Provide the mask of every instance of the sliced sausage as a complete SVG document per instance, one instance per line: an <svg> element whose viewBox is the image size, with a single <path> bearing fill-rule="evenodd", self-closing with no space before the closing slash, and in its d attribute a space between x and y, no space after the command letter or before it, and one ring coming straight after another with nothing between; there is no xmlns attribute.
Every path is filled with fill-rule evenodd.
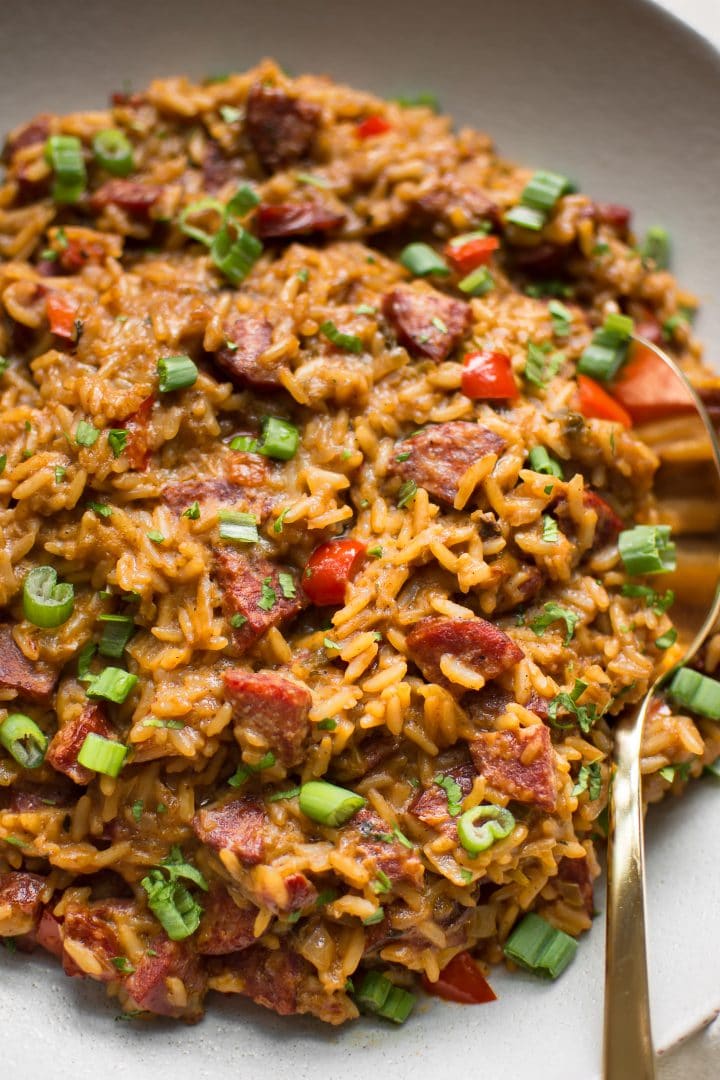
<svg viewBox="0 0 720 1080"><path fill-rule="evenodd" d="M17 871L8 871L0 874L0 937L15 937L32 932L40 917L43 901L50 897L46 879L36 874Z"/></svg>
<svg viewBox="0 0 720 1080"><path fill-rule="evenodd" d="M226 546L215 552L215 564L218 581L223 594L223 608L229 623L236 616L246 620L241 626L233 628L233 643L239 653L245 652L272 627L281 625L290 620L304 608L307 602L302 593L295 568L280 566L260 557L250 559L242 553ZM289 574L293 581L295 596L285 596L279 573ZM266 597L270 588L275 597L271 607L263 600L263 587L266 583ZM285 592L292 592L286 586Z"/></svg>
<svg viewBox="0 0 720 1080"><path fill-rule="evenodd" d="M127 444L125 452L131 468L140 471L146 469L151 455L149 424L155 401L154 395L150 395L142 401L137 410L125 419L124 425L128 432Z"/></svg>
<svg viewBox="0 0 720 1080"><path fill-rule="evenodd" d="M29 661L15 642L10 624L0 624L0 689L16 691L18 695L30 701L43 704L50 700L60 673L44 663Z"/></svg>
<svg viewBox="0 0 720 1080"><path fill-rule="evenodd" d="M106 182L91 195L89 201L90 207L95 213L99 213L111 204L115 205L130 214L139 217L147 217L151 208L161 195L162 190L159 186L126 179L114 179Z"/></svg>
<svg viewBox="0 0 720 1080"><path fill-rule="evenodd" d="M408 806L408 812L430 827L457 841L457 817L452 817L449 812L447 791L434 782L430 787L418 793ZM438 772L456 782L461 790L463 797L469 794L472 788L476 772L470 762L445 770L439 768Z"/></svg>
<svg viewBox="0 0 720 1080"><path fill-rule="evenodd" d="M423 882L424 868L417 851L413 849L409 849L397 839L387 824L375 811L365 808L354 815L351 821L342 831L339 844L341 849L351 851L354 859L361 861L372 875L376 875L380 871L385 874L392 884L405 883L418 886Z"/></svg>
<svg viewBox="0 0 720 1080"><path fill-rule="evenodd" d="M248 903L238 904L222 885L213 885L203 901L204 910L195 941L198 952L205 955L220 955L239 951L252 945L256 940L252 929L259 909Z"/></svg>
<svg viewBox="0 0 720 1080"><path fill-rule="evenodd" d="M448 687L453 685L444 675L441 668L441 660L444 655L460 660L464 666L488 681L493 679L522 659L523 651L510 637L497 627L481 618L459 619L439 617L430 617L421 621L407 636L406 643L410 657L419 668L427 681Z"/></svg>
<svg viewBox="0 0 720 1080"><path fill-rule="evenodd" d="M327 232L338 228L344 224L346 215L314 201L298 201L279 204L261 204L256 211L256 232L263 239L279 239Z"/></svg>
<svg viewBox="0 0 720 1080"><path fill-rule="evenodd" d="M444 361L460 341L469 328L471 315L469 305L463 301L454 299L428 287L422 290L406 286L398 286L383 297L383 313L395 331L398 341L415 357L426 357L436 361Z"/></svg>
<svg viewBox="0 0 720 1080"><path fill-rule="evenodd" d="M582 499L584 508L595 512L597 516L593 544L593 548L599 548L616 541L619 534L625 527L622 520L608 502L594 491L587 488L583 491ZM555 512L564 531L573 534L575 530L575 524L570 517L567 500L563 497L557 501Z"/></svg>
<svg viewBox="0 0 720 1080"><path fill-rule="evenodd" d="M264 85L259 82L251 86L246 103L245 130L252 147L266 170L272 172L304 158L310 151L320 123L321 110L318 105L291 96L281 89Z"/></svg>
<svg viewBox="0 0 720 1080"><path fill-rule="evenodd" d="M242 499L243 489L239 486L222 479L209 479L182 482L164 487L161 494L162 501L168 506L175 515L180 516L195 501L205 505L232 507Z"/></svg>
<svg viewBox="0 0 720 1080"><path fill-rule="evenodd" d="M455 178L444 178L415 200L413 217L423 224L433 225L438 224L457 231L455 224L459 212L465 220L464 229L475 228L487 220L498 220L498 206L482 189L465 184Z"/></svg>
<svg viewBox="0 0 720 1080"><path fill-rule="evenodd" d="M50 114L40 114L21 128L12 133L7 139L0 158L4 162L9 162L14 154L19 150L29 146L44 142L50 133L50 122L52 118Z"/></svg>
<svg viewBox="0 0 720 1080"><path fill-rule="evenodd" d="M64 774L79 785L88 785L96 775L93 771L78 763L77 757L88 734L93 733L107 739L113 738L114 733L108 722L104 706L100 703L88 703L76 718L64 724L53 737L47 750L46 761L55 770Z"/></svg>
<svg viewBox="0 0 720 1080"><path fill-rule="evenodd" d="M226 157L221 148L215 141L208 141L203 154L201 167L203 179L203 186L206 191L215 193L231 180L239 178L242 171L241 159L234 157Z"/></svg>
<svg viewBox="0 0 720 1080"><path fill-rule="evenodd" d="M163 936L153 940L150 949L125 982L125 990L138 1008L158 1015L194 1021L200 1018L203 1011L202 1002L206 986L207 978L193 944L189 941L173 942Z"/></svg>
<svg viewBox="0 0 720 1080"><path fill-rule="evenodd" d="M511 798L524 802L533 803L549 813L553 813L557 805L557 791L553 750L549 728L542 723L532 727L512 730L479 732L469 744L472 758L478 772L496 789Z"/></svg>
<svg viewBox="0 0 720 1080"><path fill-rule="evenodd" d="M93 901L89 903L69 905L65 913L62 928L63 950L63 964L66 974L73 976L87 977L106 982L116 981L122 976L113 960L123 955L120 932L123 924L131 919L134 909L133 901L117 899Z"/></svg>
<svg viewBox="0 0 720 1080"><path fill-rule="evenodd" d="M472 722L480 726L486 726L505 713L509 704L515 701L514 695L494 683L490 683L480 691L468 695L464 700L463 705ZM533 692L524 707L534 713L543 720L547 720L548 710L548 701Z"/></svg>
<svg viewBox="0 0 720 1080"><path fill-rule="evenodd" d="M217 804L202 808L195 816L193 823L193 829L200 842L217 851L228 850L237 855L241 862L247 866L255 865L263 861L265 849L264 827L267 821L263 806L258 800L251 797L243 797L221 804Z"/></svg>
<svg viewBox="0 0 720 1080"><path fill-rule="evenodd" d="M593 879L588 862L587 856L580 858L574 858L562 857L558 864L558 881L571 887L568 891L570 900L574 899L572 894L575 890L581 906L590 917L594 914L594 898Z"/></svg>
<svg viewBox="0 0 720 1080"><path fill-rule="evenodd" d="M451 421L428 427L397 444L397 452L389 470L390 475L399 476L404 480L413 480L433 497L450 504L454 502L462 476L479 459L490 453L500 454L507 444L501 437L482 425L467 421Z"/></svg>
<svg viewBox="0 0 720 1080"><path fill-rule="evenodd" d="M310 734L308 715L312 700L309 690L303 684L272 671L248 672L241 669L232 669L224 673L225 695L232 705L236 738L242 747L246 736L259 737L286 768L298 765L303 759L305 746Z"/></svg>
<svg viewBox="0 0 720 1080"><path fill-rule="evenodd" d="M272 343L272 325L267 319L250 316L239 316L226 330L226 342L214 355L214 362L229 376L233 383L241 387L250 387L257 390L270 391L277 389L282 385L279 379L280 365L268 365L260 363L260 358Z"/></svg>

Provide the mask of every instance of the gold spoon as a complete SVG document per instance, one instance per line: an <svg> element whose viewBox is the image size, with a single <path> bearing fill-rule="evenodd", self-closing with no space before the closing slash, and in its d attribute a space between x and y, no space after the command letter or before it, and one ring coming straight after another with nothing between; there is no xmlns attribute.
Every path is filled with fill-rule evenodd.
<svg viewBox="0 0 720 1080"><path fill-rule="evenodd" d="M655 1080L655 1058L651 1032L646 945L641 747L644 723L651 703L679 667L691 661L720 619L720 591L713 580L714 600L707 611L707 592L698 606L697 586L693 598L682 597L682 577L678 578L678 600L690 599L684 606L686 629L684 639L689 642L683 657L653 683L639 707L625 715L614 729L614 767L610 793L607 865L606 958L604 1026L604 1080ZM656 354L681 382L680 394L695 406L699 417L691 417L703 446L695 439L695 453L690 452L690 463L697 475L698 458L713 468L720 479L720 450L713 427L701 399L678 367L662 350L642 337L633 340ZM646 427L649 444L658 438L659 425ZM718 499L717 493L704 491L706 500ZM693 634L689 627L701 627ZM713 534L717 544L717 528ZM642 427L637 433L643 438Z"/></svg>

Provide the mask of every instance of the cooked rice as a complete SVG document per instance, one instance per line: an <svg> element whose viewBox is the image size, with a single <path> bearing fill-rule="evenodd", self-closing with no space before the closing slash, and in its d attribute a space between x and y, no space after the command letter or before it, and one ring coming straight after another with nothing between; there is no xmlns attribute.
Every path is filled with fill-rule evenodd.
<svg viewBox="0 0 720 1080"><path fill-rule="evenodd" d="M309 76L291 79L267 60L252 72L197 86L182 77L153 82L144 94L118 95L110 110L40 118L9 136L6 180L0 191L0 354L11 361L1 380L0 601L15 644L30 663L61 675L51 698L35 704L0 673L0 721L20 710L49 735L79 723L89 702L76 665L81 648L100 639L102 612L133 612L137 629L126 649L127 668L140 678L126 702L106 709L112 735L133 751L119 776L74 783L47 763L32 771L0 756L0 883L10 890L19 870L42 878L32 910L0 900L0 932L27 948L38 942L61 956L67 973L100 979L127 1009L198 1019L206 989L246 994L280 1012L310 1012L335 1024L358 1015L347 981L376 966L405 987L420 973L432 981L455 955L468 949L485 966L503 961L503 941L529 909L574 936L590 928L597 845L603 841L613 717L642 696L669 656L654 644L672 623L638 598L621 595L626 578L614 541L602 542L597 513L583 496L592 485L628 523L654 520L652 482L659 461L693 453L693 428L686 420L660 422L644 441L618 424L577 416L575 362L606 315L619 310L657 328L691 302L667 271L644 264L623 221L582 194L563 195L541 234L499 224L505 241L490 266L495 288L470 302L470 329L445 359L414 358L398 340L383 297L411 278L396 257L410 239L438 244L479 226L471 195L484 192L500 224L532 173L498 158L489 139L423 107L408 107ZM227 581L218 570L218 502L200 497L199 519L174 512L169 488L200 481L233 484L230 506L261 515L259 552L277 565L302 571L314 547L336 536L361 540L370 551L337 607L315 607L271 626L244 651L228 618ZM488 731L526 742L521 765L529 769L542 753L534 734L549 729L553 809L503 788L501 773L475 769L461 806L510 804L517 822L509 836L472 858L450 830L425 823L410 808L438 774L469 766L468 745ZM203 247L178 229L180 213L205 195L226 203L242 183L252 184L264 204L311 203L344 218L331 234L269 242L243 284L230 288ZM87 149L91 191L110 179L88 153L95 133L123 129L135 148L131 185L157 190L151 205L56 206L43 150L47 134L78 135ZM196 934L172 945L149 909L142 881L175 844L250 928L244 946L222 953L209 909ZM470 460L449 503L423 489L399 507L398 442L425 426L478 421L503 448ZM238 723L224 674L236 670L287 675L313 696L300 760L257 768L275 744L258 725ZM660 707L647 722L642 764L649 801L678 790L720 754L717 726ZM319 125L305 160L265 170L242 119L248 93L262 83L318 108ZM493 680L464 654L442 653L435 678L424 678L412 655L412 633L427 618L472 621L479 615L505 632L522 657ZM381 826L325 828L301 813L296 796L267 800L321 776L359 792ZM200 809L247 796L259 807L260 859L201 842L192 826ZM256 362L280 381L272 393L232 382L215 360L238 317L268 320L272 335ZM75 587L75 612L57 629L40 630L23 616L22 586L29 570L48 564ZM515 402L475 402L461 392L462 356L478 347L507 353L521 394ZM267 412L294 421L301 435L297 455L279 463L228 448L232 436L254 432ZM528 244L545 249L573 316L570 334L558 341L542 286L536 290ZM601 717L587 733L547 721L546 703L580 679ZM189 354L201 370L192 388L158 395L157 358ZM523 378L529 342L563 351L558 372L541 388ZM69 296L80 320L75 344L49 332L47 296ZM700 352L687 323L679 322L668 346L685 368L701 376ZM700 533L717 524L712 507L692 492L677 504L676 526L691 520ZM553 481L527 467L528 451L539 444L562 463L567 481ZM556 620L539 635L531 625L551 600L578 617L571 640ZM582 766L600 763L601 794L572 793ZM329 320L362 343L357 354L333 345L319 330ZM543 539L542 519L561 499L565 508L556 540ZM388 121L378 137L358 138L356 125L368 116ZM128 430L128 448L115 458L104 432ZM91 447L76 444L80 420L103 433ZM253 768L240 792L226 783L242 763ZM441 295L463 298L453 277L432 284ZM720 662L717 638L705 653L708 670ZM503 705L479 708L493 690L504 691ZM659 770L688 763L669 780Z"/></svg>

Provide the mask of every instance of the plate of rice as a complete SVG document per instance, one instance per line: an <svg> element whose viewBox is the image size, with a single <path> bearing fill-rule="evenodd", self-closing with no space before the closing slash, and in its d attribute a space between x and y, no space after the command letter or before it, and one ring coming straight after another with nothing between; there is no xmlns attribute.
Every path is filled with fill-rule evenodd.
<svg viewBox="0 0 720 1080"><path fill-rule="evenodd" d="M456 1072L473 1054L498 1077L597 1075L602 996L602 865L614 724L682 654L682 613L704 604L717 578L717 509L695 414L646 342L660 344L684 368L714 418L720 414L720 383L700 342L718 315L705 291L714 252L705 231L714 196L698 165L718 151L702 141L695 94L718 85L717 56L647 4L516 6L522 90L499 87L501 51L514 37L512 11L448 4L435 41L426 14L366 5L362 20L319 3L291 11L283 5L177 5L165 36L161 14L132 3L113 41L103 40L99 4L83 27L71 7L48 6L48 40L8 93L0 205L0 927L3 1005L16 1075L86 1076L99 1046L143 1078L170 1064L177 1076L354 1074ZM702 837L720 823L720 636L649 713L642 759L648 820L650 955L656 1040L663 1049L708 1019L720 1004L713 979L718 941L711 908L720 880ZM574 48L611 38L621 68L640 39L674 47L673 109L681 142L700 146L694 178L653 139L629 153L652 108L642 99L654 65L633 68L634 110L592 57L583 101L553 66L553 32ZM50 94L43 51L62 56L68 85ZM241 50L223 44L223 24L245 19ZM4 13L10 42L21 39L29 15Z"/></svg>

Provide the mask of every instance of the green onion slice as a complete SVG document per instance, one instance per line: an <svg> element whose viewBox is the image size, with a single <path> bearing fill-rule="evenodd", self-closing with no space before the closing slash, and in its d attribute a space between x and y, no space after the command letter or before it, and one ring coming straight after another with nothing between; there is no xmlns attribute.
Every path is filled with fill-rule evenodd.
<svg viewBox="0 0 720 1080"><path fill-rule="evenodd" d="M98 675L93 677L87 688L87 695L91 698L101 698L121 705L133 690L138 681L137 676L122 669L114 667L107 667Z"/></svg>
<svg viewBox="0 0 720 1080"><path fill-rule="evenodd" d="M34 625L45 629L60 626L70 618L74 608L74 586L69 583L58 583L56 570L49 566L35 567L26 577L23 588L23 609L26 619Z"/></svg>
<svg viewBox="0 0 720 1080"><path fill-rule="evenodd" d="M238 190L231 198L228 202L226 208L226 213L231 216L241 218L247 215L260 201L259 197L253 189L247 185L243 185Z"/></svg>
<svg viewBox="0 0 720 1080"><path fill-rule="evenodd" d="M530 451L529 458L529 465L532 470L538 473L552 476L562 481L564 476L562 467L557 460L551 457L544 446L537 446Z"/></svg>
<svg viewBox="0 0 720 1080"><path fill-rule="evenodd" d="M86 737L76 759L79 764L89 769L114 778L118 776L124 764L130 749L123 744L103 737L91 732Z"/></svg>
<svg viewBox="0 0 720 1080"><path fill-rule="evenodd" d="M336 827L344 824L366 805L367 799L353 792L324 781L311 781L302 785L299 798L299 805L302 812L313 821L326 826Z"/></svg>
<svg viewBox="0 0 720 1080"><path fill-rule="evenodd" d="M667 230L660 226L653 226L648 229L640 249L640 253L644 261L652 261L656 269L665 269L669 266L670 256L670 239Z"/></svg>
<svg viewBox="0 0 720 1080"><path fill-rule="evenodd" d="M355 353L360 353L363 349L363 345L362 341L358 336L341 332L332 320L327 320L320 327L320 333L328 339L333 344L342 349Z"/></svg>
<svg viewBox="0 0 720 1080"><path fill-rule="evenodd" d="M115 176L126 177L133 169L134 163L132 146L125 134L120 129L106 129L98 133L93 140L93 149L96 160L105 170Z"/></svg>
<svg viewBox="0 0 720 1080"><path fill-rule="evenodd" d="M8 715L0 726L0 743L11 755L18 764L27 769L36 769L43 763L48 743L48 739L34 720L23 714L15 713Z"/></svg>
<svg viewBox="0 0 720 1080"><path fill-rule="evenodd" d="M635 326L631 317L612 312L606 318L602 327L594 333L590 344L584 350L579 360L577 370L597 380L606 382L612 380L626 360L629 344Z"/></svg>
<svg viewBox="0 0 720 1080"><path fill-rule="evenodd" d="M676 548L670 539L671 529L669 525L637 525L631 529L622 531L618 538L618 547L626 572L634 576L669 572L676 568Z"/></svg>
<svg viewBox="0 0 720 1080"><path fill-rule="evenodd" d="M416 996L401 988L393 985L383 1006L376 1011L378 1015L397 1024L402 1024L408 1019L415 1005Z"/></svg>
<svg viewBox="0 0 720 1080"><path fill-rule="evenodd" d="M541 917L529 912L515 928L505 943L504 952L507 957L526 969L543 978L556 979L567 967L574 957L578 947L577 941L564 932L557 929Z"/></svg>
<svg viewBox="0 0 720 1080"><path fill-rule="evenodd" d="M474 807L462 814L457 823L458 836L463 847L471 855L476 855L486 850L496 842L509 836L515 827L515 818L508 809L490 804L485 805L481 804ZM485 823L479 825L480 820Z"/></svg>
<svg viewBox="0 0 720 1080"><path fill-rule="evenodd" d="M518 226L524 228L534 231L540 231L545 225L546 218L544 213L534 208L519 204L507 211L505 215L505 221Z"/></svg>
<svg viewBox="0 0 720 1080"><path fill-rule="evenodd" d="M112 658L119 659L123 656L124 650L135 630L134 620L131 616L112 614L100 614L99 621L103 623L103 633L97 649L101 655Z"/></svg>
<svg viewBox="0 0 720 1080"><path fill-rule="evenodd" d="M667 690L668 695L678 704L697 714L707 717L713 720L720 720L720 682L689 668L681 668L674 676Z"/></svg>
<svg viewBox="0 0 720 1080"><path fill-rule="evenodd" d="M50 135L45 145L45 159L54 171L54 183L52 193L53 200L58 203L68 204L77 202L85 190L87 178L81 141L78 137L69 135Z"/></svg>
<svg viewBox="0 0 720 1080"><path fill-rule="evenodd" d="M257 520L254 514L245 512L222 509L218 511L219 531L221 539L242 543L256 543L260 540L257 526Z"/></svg>
<svg viewBox="0 0 720 1080"><path fill-rule="evenodd" d="M547 213L553 208L558 199L572 188L572 184L568 178L558 173L538 169L533 175L524 188L521 197L521 203L542 212Z"/></svg>
<svg viewBox="0 0 720 1080"><path fill-rule="evenodd" d="M169 938L174 941L181 941L192 935L198 928L203 909L195 900L187 888L179 881L167 881L160 870L153 870L148 876L142 879L141 883L147 894L150 909L166 931Z"/></svg>
<svg viewBox="0 0 720 1080"><path fill-rule="evenodd" d="M274 459L283 460L289 460L295 456L299 443L299 432L296 426L285 420L277 417L269 416L262 420L262 441L257 447L257 452ZM232 450L241 448L232 445L238 440L234 439L231 445Z"/></svg>
<svg viewBox="0 0 720 1080"><path fill-rule="evenodd" d="M212 241L210 248L211 259L214 264L234 286L241 283L248 275L262 254L263 245L253 234L238 226L234 226L234 238L227 224L218 230Z"/></svg>
<svg viewBox="0 0 720 1080"><path fill-rule="evenodd" d="M494 288L495 283L491 273L486 266L480 266L465 277L458 284L459 290L473 297L480 297L486 294Z"/></svg>
<svg viewBox="0 0 720 1080"><path fill-rule="evenodd" d="M399 262L411 273L417 277L424 277L432 274L446 276L450 274L449 268L441 256L428 243L416 242L408 245L404 248L399 257Z"/></svg>
<svg viewBox="0 0 720 1080"><path fill-rule="evenodd" d="M198 368L189 356L184 355L159 358L157 362L158 386L160 392L167 393L190 387L196 382L198 375Z"/></svg>
<svg viewBox="0 0 720 1080"><path fill-rule="evenodd" d="M193 225L191 220L212 211L216 212L224 219L226 208L220 200L211 197L207 197L196 201L185 207L178 218L178 227L182 233L210 247L213 242L214 235L196 225Z"/></svg>
<svg viewBox="0 0 720 1080"><path fill-rule="evenodd" d="M355 995L356 1002L360 1007L376 1013L384 1006L393 985L389 979L378 971L369 971L365 976Z"/></svg>

